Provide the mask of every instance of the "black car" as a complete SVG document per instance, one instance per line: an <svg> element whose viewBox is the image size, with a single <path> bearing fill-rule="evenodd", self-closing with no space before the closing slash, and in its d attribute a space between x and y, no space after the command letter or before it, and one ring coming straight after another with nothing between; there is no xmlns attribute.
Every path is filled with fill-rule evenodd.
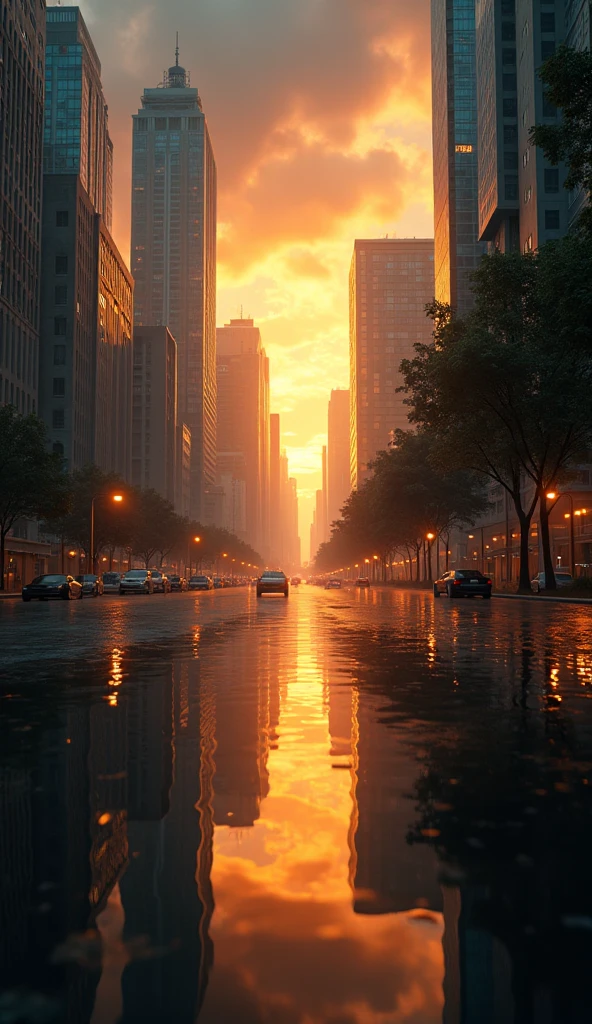
<svg viewBox="0 0 592 1024"><path fill-rule="evenodd" d="M433 593L435 598L439 598L443 594L452 599L459 597L473 597L479 595L486 599L491 599L492 583L490 578L485 576L477 570L468 569L446 571L433 585Z"/></svg>
<svg viewBox="0 0 592 1024"><path fill-rule="evenodd" d="M353 585L360 588L370 588L370 581L368 577L358 577Z"/></svg>
<svg viewBox="0 0 592 1024"><path fill-rule="evenodd" d="M261 576L257 582L257 598L261 597L265 594L282 594L287 599L289 595L289 585L288 580L284 573L280 571L270 571L266 570Z"/></svg>
<svg viewBox="0 0 592 1024"><path fill-rule="evenodd" d="M34 578L31 583L22 588L22 600L28 602L35 598L42 600L46 600L54 598L63 600L82 599L83 595L83 586L71 576L63 574L45 574Z"/></svg>
<svg viewBox="0 0 592 1024"><path fill-rule="evenodd" d="M187 590L187 582L185 578L177 575L169 576L170 591L176 591L181 592Z"/></svg>

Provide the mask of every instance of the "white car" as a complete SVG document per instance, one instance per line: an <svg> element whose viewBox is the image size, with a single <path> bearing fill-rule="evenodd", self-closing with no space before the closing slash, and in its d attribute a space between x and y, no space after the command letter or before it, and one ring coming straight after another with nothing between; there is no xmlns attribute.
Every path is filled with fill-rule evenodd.
<svg viewBox="0 0 592 1024"><path fill-rule="evenodd" d="M565 570L558 569L554 571L557 589L568 587L573 583L573 576ZM531 588L534 593L541 593L546 589L545 580L545 572L540 572L531 580Z"/></svg>
<svg viewBox="0 0 592 1024"><path fill-rule="evenodd" d="M142 593L151 594L155 591L150 570L136 569L126 572L120 581L120 594L131 593Z"/></svg>
<svg viewBox="0 0 592 1024"><path fill-rule="evenodd" d="M113 571L109 571L102 574L103 585L103 594L112 593L120 593L120 587L121 577L119 573Z"/></svg>

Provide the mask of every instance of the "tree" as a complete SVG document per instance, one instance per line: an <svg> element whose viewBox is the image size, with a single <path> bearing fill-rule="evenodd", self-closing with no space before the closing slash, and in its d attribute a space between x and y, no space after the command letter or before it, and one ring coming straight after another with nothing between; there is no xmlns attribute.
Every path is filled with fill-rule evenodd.
<svg viewBox="0 0 592 1024"><path fill-rule="evenodd" d="M592 364L580 334L580 310L563 307L565 322L559 325L555 305L561 301L561 274L554 280L551 266L559 267L564 249L568 249L573 267L576 260L570 240L562 240L536 254L498 253L484 257L474 277L475 308L464 320L454 317L450 308L435 303L428 311L434 322L434 344L416 347L417 358L404 361L401 367L412 411L411 420L432 429L436 438L432 457L449 469L469 469L500 484L511 497L521 529L519 589L529 590L528 548L530 525L538 500L541 504L541 527L545 569L550 590L555 586L544 494L567 474L571 465L592 445L592 414L589 397L592 380ZM580 254L580 272L590 257L590 241ZM532 484L532 497L524 497L524 480Z"/></svg>
<svg viewBox="0 0 592 1024"><path fill-rule="evenodd" d="M69 498L68 481L63 472L63 464L60 455L48 452L45 425L36 415L20 416L12 406L5 406L0 409L0 590L4 589L5 542L7 534L18 519L23 518L37 519L61 514L65 511Z"/></svg>
<svg viewBox="0 0 592 1024"><path fill-rule="evenodd" d="M178 536L179 520L171 503L153 489L134 491L132 510L131 545L132 551L143 559L146 569L150 567L157 552L167 552Z"/></svg>
<svg viewBox="0 0 592 1024"><path fill-rule="evenodd" d="M577 50L562 44L540 67L539 75L545 87L547 99L561 110L562 118L554 124L539 124L530 129L529 137L532 144L541 148L549 162L556 165L562 162L567 163L569 170L563 187L570 191L584 190L588 197L592 195L592 54L588 51ZM592 231L592 208L588 205L581 210L580 224L587 231Z"/></svg>
<svg viewBox="0 0 592 1024"><path fill-rule="evenodd" d="M105 472L95 465L90 464L70 475L70 503L64 514L45 517L47 528L85 552L88 567L87 571L91 572L102 550L106 547L110 549L127 544L130 534L130 509L127 486L117 474ZM94 497L95 502L94 551L89 553L91 506ZM109 500L111 494L117 491L122 492L127 496L123 503L115 505Z"/></svg>

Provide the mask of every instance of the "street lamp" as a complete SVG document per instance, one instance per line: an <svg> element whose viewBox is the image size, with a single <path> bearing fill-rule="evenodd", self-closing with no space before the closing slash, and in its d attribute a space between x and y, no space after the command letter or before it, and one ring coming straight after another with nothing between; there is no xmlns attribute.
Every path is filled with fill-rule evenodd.
<svg viewBox="0 0 592 1024"><path fill-rule="evenodd" d="M192 567L191 548L189 542L188 549L189 573L189 577L191 577L192 571ZM201 541L201 536L194 536L193 541L198 545Z"/></svg>
<svg viewBox="0 0 592 1024"><path fill-rule="evenodd" d="M90 522L90 546L89 559L92 573L94 574L95 565L94 548L95 520L95 502L97 497L101 497L104 495L93 495L91 499ZM117 493L111 496L112 501L116 503L121 503L124 499L123 494Z"/></svg>
<svg viewBox="0 0 592 1024"><path fill-rule="evenodd" d="M559 493L553 490L546 492L546 498L553 501L550 511L561 497L567 498L570 503L570 513L567 515L570 521L569 544L571 565L569 570L575 578L575 547L574 524L574 505L572 493L567 492Z"/></svg>
<svg viewBox="0 0 592 1024"><path fill-rule="evenodd" d="M430 581L433 575L432 570L432 543L435 538L436 534L430 531L426 533L426 538L428 542L428 575Z"/></svg>

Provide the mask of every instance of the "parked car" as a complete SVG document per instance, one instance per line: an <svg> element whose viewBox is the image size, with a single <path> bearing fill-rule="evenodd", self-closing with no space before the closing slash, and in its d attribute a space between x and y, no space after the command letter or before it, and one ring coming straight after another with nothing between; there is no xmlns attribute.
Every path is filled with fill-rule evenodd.
<svg viewBox="0 0 592 1024"><path fill-rule="evenodd" d="M370 585L370 581L368 577L358 577L354 584L357 587L364 588L368 588Z"/></svg>
<svg viewBox="0 0 592 1024"><path fill-rule="evenodd" d="M461 597L473 597L479 595L486 599L491 599L492 582L490 578L485 576L477 570L469 569L449 570L433 583L433 593L435 598L445 595L450 599Z"/></svg>
<svg viewBox="0 0 592 1024"><path fill-rule="evenodd" d="M258 578L256 594L258 599L265 594L283 594L286 599L289 595L289 584L286 575L280 571L266 571Z"/></svg>
<svg viewBox="0 0 592 1024"><path fill-rule="evenodd" d="M186 578L178 575L173 575L169 577L170 587L171 591L176 591L181 592L187 590L187 582Z"/></svg>
<svg viewBox="0 0 592 1024"><path fill-rule="evenodd" d="M36 577L22 589L22 601L28 602L35 598L42 600L46 600L54 598L63 600L82 599L83 595L83 587L74 577L63 574L45 574Z"/></svg>
<svg viewBox="0 0 592 1024"><path fill-rule="evenodd" d="M104 594L111 593L120 593L120 588L121 576L118 572L110 571L102 574L103 592Z"/></svg>
<svg viewBox="0 0 592 1024"><path fill-rule="evenodd" d="M327 581L325 585L325 590L342 589L342 584L341 580L336 579L332 579Z"/></svg>
<svg viewBox="0 0 592 1024"><path fill-rule="evenodd" d="M223 588L225 584L223 579L219 577L214 577L213 580L213 588L216 589L221 589Z"/></svg>
<svg viewBox="0 0 592 1024"><path fill-rule="evenodd" d="M201 591L213 589L213 583L209 576L203 575L195 575L190 578L188 586L190 590L196 590Z"/></svg>
<svg viewBox="0 0 592 1024"><path fill-rule="evenodd" d="M103 594L103 579L93 574L81 574L83 575L78 575L74 578L83 586L83 594L97 597Z"/></svg>
<svg viewBox="0 0 592 1024"><path fill-rule="evenodd" d="M295 576L297 577L292 577L291 581L291 585L296 587L300 585L301 581L300 577Z"/></svg>
<svg viewBox="0 0 592 1024"><path fill-rule="evenodd" d="M568 587L574 582L572 574L566 570L558 569L554 571L557 589ZM541 593L546 589L545 578L545 572L540 572L531 580L531 588L534 593Z"/></svg>
<svg viewBox="0 0 592 1024"><path fill-rule="evenodd" d="M154 586L151 571L142 569L135 569L127 571L120 581L120 594L133 593L139 593L152 594L154 591Z"/></svg>
<svg viewBox="0 0 592 1024"><path fill-rule="evenodd" d="M171 589L168 577L158 569L152 569L151 574L155 593L161 593L165 594L170 592Z"/></svg>

